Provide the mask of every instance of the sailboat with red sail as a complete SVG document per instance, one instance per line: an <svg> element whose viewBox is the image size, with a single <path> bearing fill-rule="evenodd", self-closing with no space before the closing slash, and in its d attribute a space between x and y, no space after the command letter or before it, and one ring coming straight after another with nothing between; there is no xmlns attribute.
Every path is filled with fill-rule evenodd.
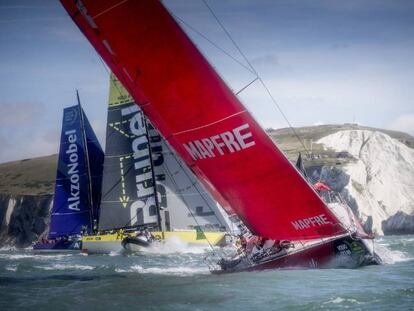
<svg viewBox="0 0 414 311"><path fill-rule="evenodd" d="M283 252L254 261L250 259L221 265L221 269L225 271L291 266L321 267L339 255L348 254L350 258L357 258L358 265L374 261L375 255L361 226L349 226L328 205L295 167L291 164L203 56L160 1L154 0L127 1L113 0L91 1L60 0L68 13L106 63L132 96L150 121L229 215L236 215L254 236L281 242Z"/></svg>

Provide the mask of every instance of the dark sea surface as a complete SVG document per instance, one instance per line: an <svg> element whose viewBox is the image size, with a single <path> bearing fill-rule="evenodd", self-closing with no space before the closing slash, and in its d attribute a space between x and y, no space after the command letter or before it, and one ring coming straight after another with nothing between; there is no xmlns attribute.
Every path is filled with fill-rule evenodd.
<svg viewBox="0 0 414 311"><path fill-rule="evenodd" d="M0 310L188 310L336 310L340 309L361 310L414 310L414 236L390 236L377 239L376 250L384 259L385 264L381 266L371 266L358 269L290 270L270 270L259 272L247 272L224 275L211 275L203 260L208 250L184 248L171 249L144 255L125 255L121 254L99 255L35 255L29 250L0 250Z"/></svg>

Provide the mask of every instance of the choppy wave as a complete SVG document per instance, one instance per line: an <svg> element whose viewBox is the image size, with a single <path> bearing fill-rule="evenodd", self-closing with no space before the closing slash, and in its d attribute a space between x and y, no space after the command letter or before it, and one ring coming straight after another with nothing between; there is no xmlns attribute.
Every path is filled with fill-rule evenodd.
<svg viewBox="0 0 414 311"><path fill-rule="evenodd" d="M118 256L122 254L122 251L111 251L108 255L108 256L113 257L114 256Z"/></svg>
<svg viewBox="0 0 414 311"><path fill-rule="evenodd" d="M6 265L5 270L9 271L13 271L13 272L17 271L18 268L17 265L9 265L11 266L7 266Z"/></svg>
<svg viewBox="0 0 414 311"><path fill-rule="evenodd" d="M16 249L16 247L12 246L2 246L4 247L0 247L0 252L5 251L15 251Z"/></svg>
<svg viewBox="0 0 414 311"><path fill-rule="evenodd" d="M52 264L54 265L46 266L35 266L35 268L45 270L50 270L48 271L55 270L92 270L96 268L94 267L89 265L71 264Z"/></svg>
<svg viewBox="0 0 414 311"><path fill-rule="evenodd" d="M376 238L375 251L382 259L385 264L394 264L399 262L403 262L413 260L413 254L408 253L407 250L411 248L411 244L413 244L414 238L408 237L410 238L396 238L394 239L382 237L377 239ZM399 246L404 245L406 248Z"/></svg>
<svg viewBox="0 0 414 311"><path fill-rule="evenodd" d="M0 253L0 259L18 260L23 259L28 259L30 258L38 260L45 260L58 259L70 256L72 256L73 255L63 254L44 255L26 254L4 253Z"/></svg>
<svg viewBox="0 0 414 311"><path fill-rule="evenodd" d="M357 305L362 304L362 303L355 299L350 298L346 298L340 297L338 296L323 303L324 305L327 304L344 304L348 305L350 304Z"/></svg>
<svg viewBox="0 0 414 311"><path fill-rule="evenodd" d="M396 250L391 250L388 246L379 244L377 245L376 246L375 251L381 258L382 259L384 264L394 264L400 262L409 261L413 259L409 255L402 251Z"/></svg>
<svg viewBox="0 0 414 311"><path fill-rule="evenodd" d="M128 268L116 268L115 271L119 273L137 272L140 273L156 274L169 275L184 276L200 274L208 274L209 272L208 268L196 267L181 267L183 266L175 267L150 267L146 268L139 265L133 265Z"/></svg>

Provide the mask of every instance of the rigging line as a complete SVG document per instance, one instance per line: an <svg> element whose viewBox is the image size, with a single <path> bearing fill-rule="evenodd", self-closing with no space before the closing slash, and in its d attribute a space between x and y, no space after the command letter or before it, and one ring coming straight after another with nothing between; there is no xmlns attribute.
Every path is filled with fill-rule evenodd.
<svg viewBox="0 0 414 311"><path fill-rule="evenodd" d="M115 84L116 80L115 79L111 77L111 72L107 67L105 63L102 58L98 55L98 58L101 63L103 66L105 71L106 71L110 78L110 83L114 84L113 85L117 90L119 94L119 95L123 95L122 94L116 83Z"/></svg>
<svg viewBox="0 0 414 311"><path fill-rule="evenodd" d="M207 8L215 19L216 21L222 29L233 44L236 48L240 54L244 59L250 68L250 69L258 78L259 76L258 74L247 58L241 50L230 34L224 26L220 21L212 9L207 3L205 0L202 0L202 1Z"/></svg>
<svg viewBox="0 0 414 311"><path fill-rule="evenodd" d="M289 127L297 138L306 152L310 154L309 150L306 147L303 141L297 133L289 121L287 117L283 112L281 108L273 96L261 77L255 69L251 63L241 49L221 22L210 6L207 4L206 0L201 0L207 8L220 26L230 40L248 65L252 71L258 78L262 85L265 89L274 105L277 107L282 116L289 126Z"/></svg>
<svg viewBox="0 0 414 311"><path fill-rule="evenodd" d="M257 77L241 89L236 93L234 94L237 95L239 94L247 88L252 84L260 78L258 77Z"/></svg>
<svg viewBox="0 0 414 311"><path fill-rule="evenodd" d="M255 75L257 74L250 69L252 68L250 68L241 62L236 58L233 56L228 52L215 43L201 32L196 29L188 23L176 15L170 12L172 16L183 24L191 30L193 31L208 42L213 46L230 58L236 62L251 73Z"/></svg>

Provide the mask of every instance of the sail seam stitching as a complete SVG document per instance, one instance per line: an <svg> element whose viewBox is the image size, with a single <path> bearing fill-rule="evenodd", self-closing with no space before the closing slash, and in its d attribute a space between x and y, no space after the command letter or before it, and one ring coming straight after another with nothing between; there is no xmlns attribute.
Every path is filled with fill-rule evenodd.
<svg viewBox="0 0 414 311"><path fill-rule="evenodd" d="M226 117L211 123L207 124L197 127L182 131L171 134L173 135L171 136L178 135L189 132L197 130L211 126L231 118L238 115L246 112L248 110L241 110L243 111L238 112Z"/></svg>

